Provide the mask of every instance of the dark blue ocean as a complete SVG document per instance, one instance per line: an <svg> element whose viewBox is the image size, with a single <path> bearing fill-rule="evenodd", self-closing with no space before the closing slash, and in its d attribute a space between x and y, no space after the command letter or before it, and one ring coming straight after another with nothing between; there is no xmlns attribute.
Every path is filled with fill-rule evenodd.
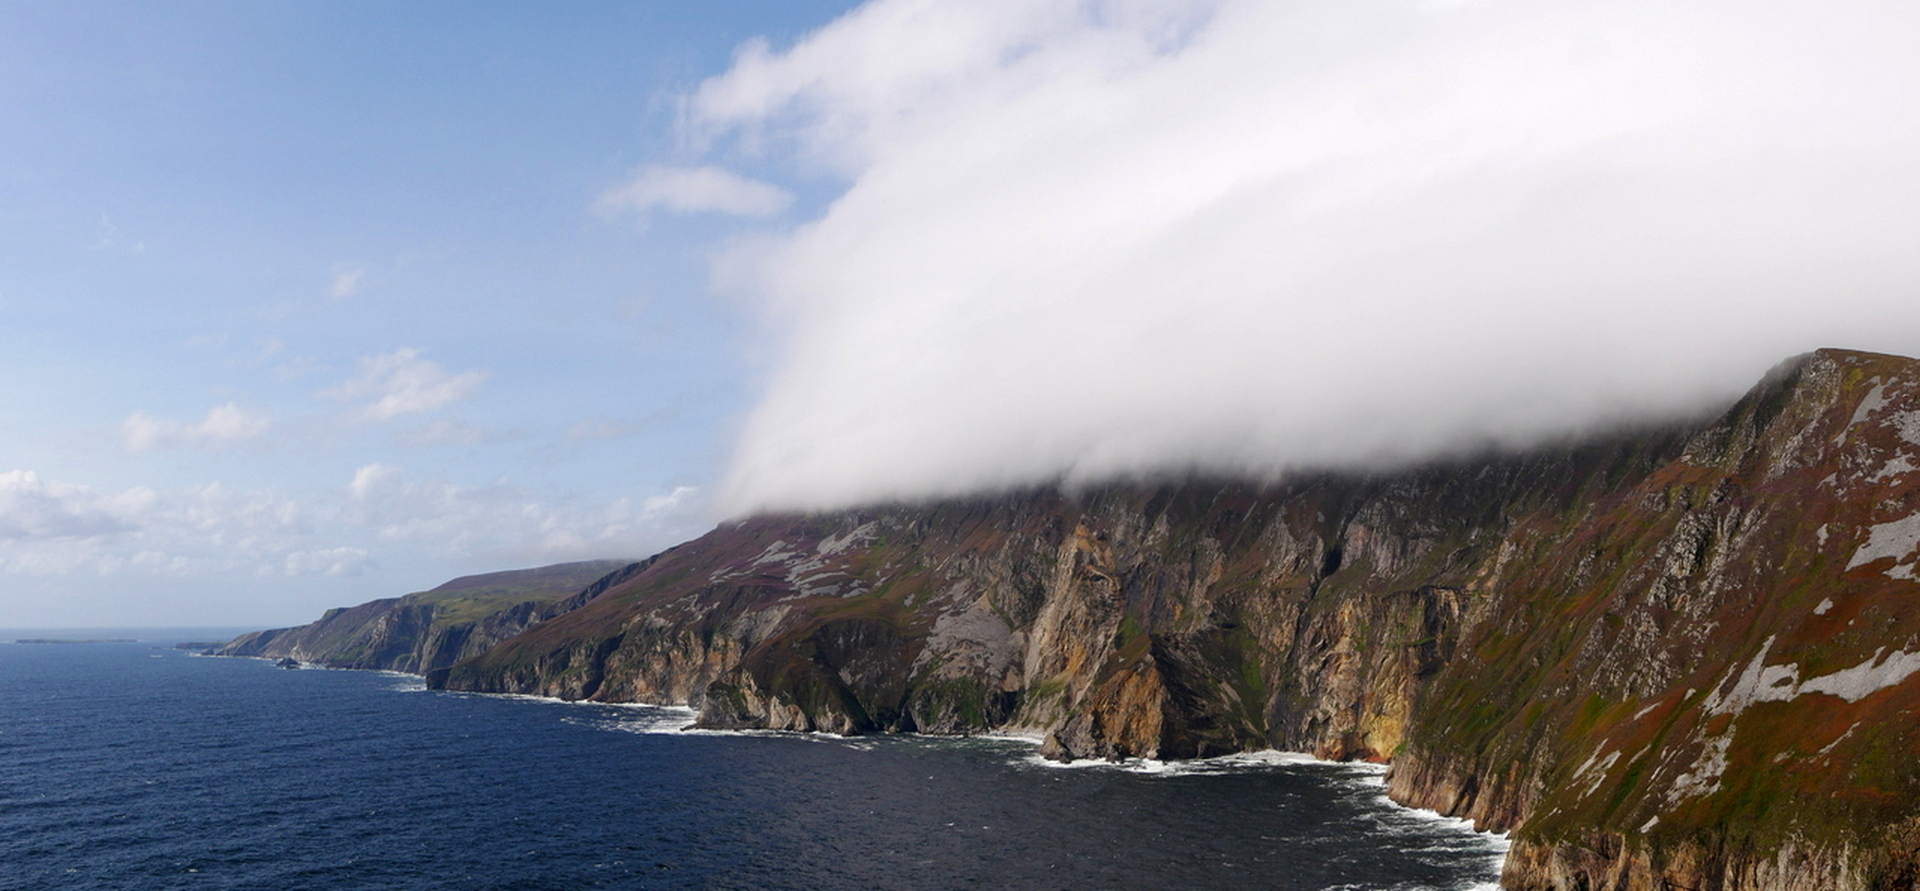
<svg viewBox="0 0 1920 891"><path fill-rule="evenodd" d="M899 737L849 739L676 733L684 712L429 692L415 678L381 673L280 669L264 661L193 656L157 639L134 643L0 644L0 889L267 889L1018 888L1469 889L1497 878L1500 841L1386 801L1375 769L1247 757L1176 766L1054 767L1038 762L1028 741Z"/></svg>

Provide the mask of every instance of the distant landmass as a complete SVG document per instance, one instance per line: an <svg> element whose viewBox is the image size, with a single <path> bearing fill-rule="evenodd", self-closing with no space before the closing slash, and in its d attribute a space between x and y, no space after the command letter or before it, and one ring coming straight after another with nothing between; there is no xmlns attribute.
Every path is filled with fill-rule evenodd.
<svg viewBox="0 0 1920 891"><path fill-rule="evenodd" d="M462 577L427 591L327 611L320 620L305 626L254 632L209 648L215 654L292 660L339 668L388 670L424 674L480 654L538 622L576 608L597 592L588 585L632 564L628 561L588 561Z"/></svg>
<svg viewBox="0 0 1920 891"><path fill-rule="evenodd" d="M693 705L705 727L957 734L1013 730L1042 734L1053 758L1192 758L1267 747L1391 763L1390 796L1513 835L1503 886L1516 889L1685 888L1747 889L1914 888L1920 881L1920 489L1920 361L1825 349L1785 363L1718 417L1388 472L1303 474L1273 483L1210 481L1020 492L935 503L744 519L639 563L582 564L459 580L434 591L330 612L313 625L240 637L218 652L417 672L442 689Z"/></svg>

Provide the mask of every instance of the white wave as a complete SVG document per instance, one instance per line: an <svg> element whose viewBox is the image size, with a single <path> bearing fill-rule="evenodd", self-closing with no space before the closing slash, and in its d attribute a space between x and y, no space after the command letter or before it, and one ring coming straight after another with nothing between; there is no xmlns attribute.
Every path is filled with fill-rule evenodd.
<svg viewBox="0 0 1920 891"><path fill-rule="evenodd" d="M1083 759L1065 762L1044 758L1036 752L1027 753L1018 759L1021 763L1058 769L1103 769L1155 776L1176 776L1244 772L1281 766L1308 763L1349 765L1338 762L1325 762L1303 753L1268 750L1258 750L1208 758L1173 761L1139 758L1117 760Z"/></svg>
<svg viewBox="0 0 1920 891"><path fill-rule="evenodd" d="M429 690L422 676L399 672L381 671L377 674L393 680L389 688L391 691L408 693L425 692Z"/></svg>
<svg viewBox="0 0 1920 891"><path fill-rule="evenodd" d="M1379 807L1379 818L1372 820L1377 831L1402 835L1410 843L1416 840L1435 840L1436 829L1459 840L1431 845L1432 850L1455 852L1465 847L1483 850L1496 872L1502 869L1511 844L1508 834L1478 830L1471 820L1443 815L1434 810L1405 806L1387 796L1388 765L1365 762L1342 762L1319 759L1305 753L1270 750L1259 750L1209 758L1170 762L1151 759L1129 759L1115 762L1092 759L1063 762L1048 760L1033 751L1016 758L1017 763L1060 769L1105 769L1161 777L1240 773L1307 766L1336 769L1335 782L1365 792ZM1499 891L1497 882L1473 885L1465 891Z"/></svg>
<svg viewBox="0 0 1920 891"><path fill-rule="evenodd" d="M1002 730L993 732L976 734L964 738L980 740L1015 742L1025 743L1038 746L1044 743L1046 736L1045 732L1036 731Z"/></svg>
<svg viewBox="0 0 1920 891"><path fill-rule="evenodd" d="M630 709L631 714L624 715L609 724L607 728L626 732L650 734L674 734L690 732L698 713L693 709L680 706L647 706Z"/></svg>
<svg viewBox="0 0 1920 891"><path fill-rule="evenodd" d="M1471 820L1441 814L1434 810L1403 805L1387 797L1383 782L1379 791L1380 800L1393 808L1388 812L1417 825L1435 826L1471 835L1484 845L1490 854L1496 854L1503 858L1511 848L1511 839L1507 833L1479 830ZM1382 826L1383 830L1395 828L1390 826Z"/></svg>
<svg viewBox="0 0 1920 891"><path fill-rule="evenodd" d="M655 731L647 730L636 730L632 732L671 732L683 735L698 736L771 738L789 739L804 742L827 743L846 743L857 740L863 743L852 748L870 749L872 745L865 745L872 737L842 735L824 731L795 731L753 728L745 729L719 729L687 726L676 731L670 730ZM615 729L629 729L623 726Z"/></svg>

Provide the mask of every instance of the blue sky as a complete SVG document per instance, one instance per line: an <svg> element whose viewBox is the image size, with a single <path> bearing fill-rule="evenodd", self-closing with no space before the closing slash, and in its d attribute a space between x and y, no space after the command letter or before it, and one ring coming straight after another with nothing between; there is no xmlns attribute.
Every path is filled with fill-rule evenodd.
<svg viewBox="0 0 1920 891"><path fill-rule="evenodd" d="M1727 404L1781 358L1827 345L1920 355L1920 13L1903 5L1774 0L1361 0L1331 5L1224 0L875 0L865 3L17 3L0 5L0 626L300 623L325 608L423 589L460 574L587 558L644 556L735 516L1197 471L1267 478L1301 468L1377 468L1487 447L1506 448Z"/></svg>
<svg viewBox="0 0 1920 891"><path fill-rule="evenodd" d="M746 401L753 345L732 306L707 296L705 262L717 225L695 215L663 223L594 213L595 198L646 162L671 162L686 151L674 124L680 95L725 68L736 45L754 35L788 42L843 11L835 4L221 3L31 3L0 6L0 296L0 470L32 472L41 489L15 484L8 570L0 579L0 625L71 624L106 617L142 622L293 621L320 607L428 587L457 573L583 557L640 556L701 530L708 518L690 502L648 516L645 502L706 484L724 459L728 421ZM382 518L350 517L349 484L370 465L419 488ZM450 530L393 531L444 510L449 488L471 500L473 535L456 544ZM347 388L382 360L418 385L414 403L366 413L396 383L393 372ZM94 503L146 489L168 505L136 517ZM134 534L126 524L206 525L183 535ZM238 412L220 432L208 413L226 405ZM289 515L266 530L245 512ZM85 495L48 495L45 486L85 488ZM226 498L194 495L217 482ZM154 432L138 443L129 419Z"/></svg>

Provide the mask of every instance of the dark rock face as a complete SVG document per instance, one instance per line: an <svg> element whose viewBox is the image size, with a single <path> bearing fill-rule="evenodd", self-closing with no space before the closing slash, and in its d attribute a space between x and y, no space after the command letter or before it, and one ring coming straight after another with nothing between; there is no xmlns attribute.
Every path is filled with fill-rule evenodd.
<svg viewBox="0 0 1920 891"><path fill-rule="evenodd" d="M697 705L704 726L814 731L1033 732L1055 758L1194 757L1265 747L1390 762L1393 797L1515 833L1504 884L1514 888L1907 888L1920 868L1920 638L1920 363L1895 357L1827 350L1787 363L1718 419L1372 475L1306 475L1264 486L1210 481L1053 491L805 516L764 516L726 525L608 581L600 593L498 627L524 629L429 673L429 683L454 689ZM326 619L342 627L418 622L398 607L365 605Z"/></svg>

